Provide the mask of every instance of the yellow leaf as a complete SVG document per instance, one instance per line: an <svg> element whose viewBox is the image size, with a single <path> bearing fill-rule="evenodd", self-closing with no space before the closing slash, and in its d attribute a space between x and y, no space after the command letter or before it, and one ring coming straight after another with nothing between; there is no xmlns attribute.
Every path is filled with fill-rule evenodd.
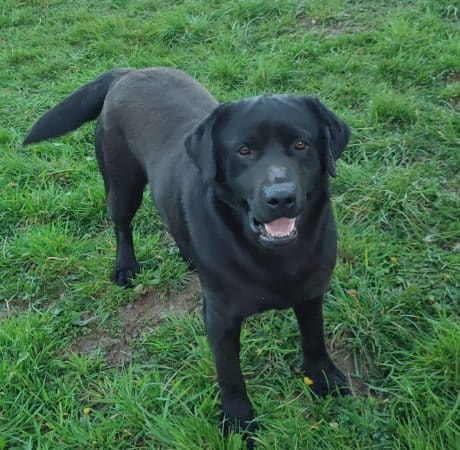
<svg viewBox="0 0 460 450"><path fill-rule="evenodd" d="M391 256L390 259L391 263L396 264L397 264L398 260L399 259L395 256Z"/></svg>
<svg viewBox="0 0 460 450"><path fill-rule="evenodd" d="M358 296L358 292L354 289L350 289L346 291L348 295L349 295L356 300Z"/></svg>
<svg viewBox="0 0 460 450"><path fill-rule="evenodd" d="M88 407L84 408L83 409L83 414L85 415L89 415L91 413L92 409Z"/></svg>
<svg viewBox="0 0 460 450"><path fill-rule="evenodd" d="M305 385L306 385L310 386L314 384L313 380L309 377L307 376L306 375L303 379Z"/></svg>

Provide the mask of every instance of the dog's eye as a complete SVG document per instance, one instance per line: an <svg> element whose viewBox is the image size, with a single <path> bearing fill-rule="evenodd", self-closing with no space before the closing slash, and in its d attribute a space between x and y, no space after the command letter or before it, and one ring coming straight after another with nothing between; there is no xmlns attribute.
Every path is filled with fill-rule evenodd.
<svg viewBox="0 0 460 450"><path fill-rule="evenodd" d="M296 141L294 146L296 150L308 150L309 146L306 142L302 140L297 140L299 141Z"/></svg>
<svg viewBox="0 0 460 450"><path fill-rule="evenodd" d="M247 146L243 146L239 148L238 153L243 156L246 156L250 154L251 153L251 149Z"/></svg>

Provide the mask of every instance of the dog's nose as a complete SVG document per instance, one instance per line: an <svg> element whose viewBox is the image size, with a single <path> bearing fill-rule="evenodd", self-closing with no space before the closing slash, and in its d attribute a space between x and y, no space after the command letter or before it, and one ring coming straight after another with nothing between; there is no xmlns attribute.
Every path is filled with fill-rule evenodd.
<svg viewBox="0 0 460 450"><path fill-rule="evenodd" d="M276 183L264 188L265 198L266 203L270 208L284 210L288 209L294 206L296 201L296 188L294 183L290 182L286 182L284 183Z"/></svg>

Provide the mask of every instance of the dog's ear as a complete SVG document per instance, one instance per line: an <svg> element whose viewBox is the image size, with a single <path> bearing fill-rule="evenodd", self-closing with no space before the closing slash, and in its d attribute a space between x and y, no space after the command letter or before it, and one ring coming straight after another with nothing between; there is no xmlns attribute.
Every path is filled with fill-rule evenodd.
<svg viewBox="0 0 460 450"><path fill-rule="evenodd" d="M185 137L184 143L186 151L195 166L200 170L205 184L209 184L216 176L216 159L214 150L213 135L213 130L218 108L216 108L211 114L204 119L200 124Z"/></svg>
<svg viewBox="0 0 460 450"><path fill-rule="evenodd" d="M315 97L306 97L307 102L315 109L321 120L324 125L323 132L323 137L325 145L325 163L327 171L332 177L336 177L336 169L335 162L341 155L349 142L350 132L350 128L345 122L340 119L330 110L325 106Z"/></svg>

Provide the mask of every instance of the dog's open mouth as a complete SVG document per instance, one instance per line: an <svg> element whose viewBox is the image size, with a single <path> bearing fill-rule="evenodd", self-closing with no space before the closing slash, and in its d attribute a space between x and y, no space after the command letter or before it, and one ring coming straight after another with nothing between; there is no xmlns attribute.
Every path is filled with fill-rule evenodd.
<svg viewBox="0 0 460 450"><path fill-rule="evenodd" d="M280 243L284 243L294 239L297 235L296 218L281 217L270 222L263 223L252 217L252 223L254 231L258 232L261 239L265 241Z"/></svg>

